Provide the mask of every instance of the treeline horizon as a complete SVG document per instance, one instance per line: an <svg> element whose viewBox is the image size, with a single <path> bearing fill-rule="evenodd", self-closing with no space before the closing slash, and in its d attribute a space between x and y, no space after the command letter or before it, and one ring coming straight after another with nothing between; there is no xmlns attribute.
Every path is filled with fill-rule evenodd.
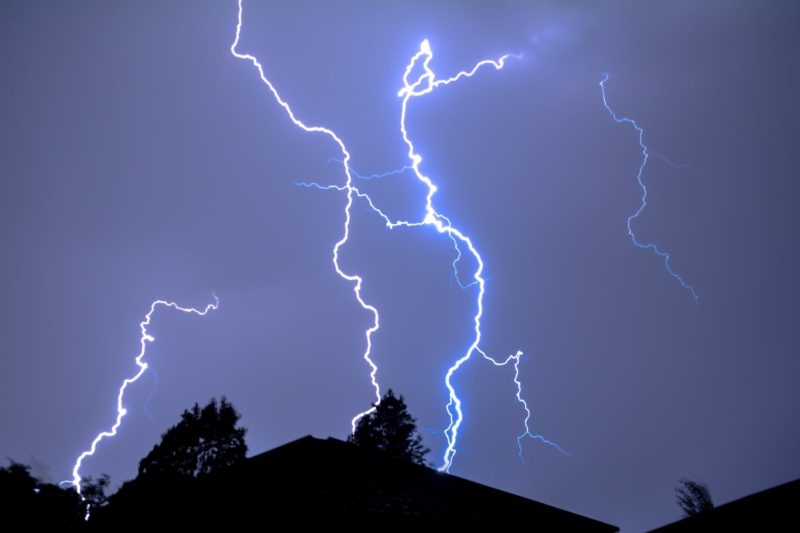
<svg viewBox="0 0 800 533"><path fill-rule="evenodd" d="M31 474L31 466L10 459L7 467L0 467L0 501L25 518L26 525L51 526L119 525L138 520L143 514L154 515L187 505L196 507L201 501L213 506L217 489L208 479L245 462L248 449L245 439L247 429L238 425L241 416L224 395L219 402L214 397L202 408L197 404L183 412L178 423L164 432L160 440L145 457L140 460L136 477L125 481L111 494L111 479L106 473L95 479L89 476L81 478L80 488L70 482L52 483L42 481ZM374 450L405 461L425 465L425 456L430 450L424 446L414 418L408 413L403 397L396 397L390 389L371 412L360 419L354 432L345 439L355 445Z"/></svg>

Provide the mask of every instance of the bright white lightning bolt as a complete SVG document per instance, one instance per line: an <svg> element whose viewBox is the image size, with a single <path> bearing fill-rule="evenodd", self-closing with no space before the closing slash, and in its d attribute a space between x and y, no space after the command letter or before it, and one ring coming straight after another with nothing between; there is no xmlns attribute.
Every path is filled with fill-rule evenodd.
<svg viewBox="0 0 800 533"><path fill-rule="evenodd" d="M473 282L465 286L459 282L463 288L478 284L477 311L474 317L474 339L467 352L448 369L445 378L445 382L449 395L449 401L446 408L451 422L444 432L448 443L439 471L449 471L456 453L456 445L459 429L463 421L461 402L452 384L452 378L455 373L476 351L496 366L502 366L515 359L515 382L518 388L516 397L523 405L527 414L525 421L526 432L517 439L520 444L520 454L522 458L521 439L526 435L539 439L565 453L560 447L540 436L531 434L528 428L530 413L526 403L521 397L521 384L518 380L518 366L522 351L502 362L498 362L479 348L481 340L481 318L483 314L483 297L485 293L485 279L482 275L484 264L480 255L469 237L453 226L449 219L434 210L432 200L437 189L429 177L425 176L418 168L423 159L416 151L408 135L406 127L407 103L413 97L418 97L429 93L439 86L447 85L463 77L472 77L483 65L490 65L500 71L509 55L504 55L498 60L485 60L478 63L469 71L463 71L450 78L437 80L429 65L433 57L429 43L426 39L421 45L419 52L412 57L403 77L404 86L397 94L403 98L400 126L403 138L408 147L408 156L412 163L411 167L419 180L429 188L426 200L426 215L422 223L432 225L441 233L446 233L454 242L458 255L453 264L454 270L461 255L459 242L465 245L476 261L478 266L473 276ZM424 73L413 83L409 83L408 77L416 64L424 56L423 65Z"/></svg>
<svg viewBox="0 0 800 533"><path fill-rule="evenodd" d="M150 310L147 314L144 321L140 323L140 327L142 335L140 340L141 348L139 355L135 358L135 362L139 369L138 373L133 377L125 380L119 390L117 401L117 415L116 420L110 431L100 433L93 441L89 450L82 453L77 459L72 472L73 478L71 482L63 482L72 484L80 494L80 486L81 478L79 474L79 470L84 459L94 454L98 444L103 438L115 436L123 417L127 412L122 403L124 393L128 385L138 380L148 367L147 363L142 362L146 348L146 342L152 342L155 338L147 333L146 328L150 323L151 317L157 306L161 305L179 310L188 313L193 313L202 316L212 309L217 309L219 302L218 298L214 295L215 303L207 305L205 309L201 311L191 308L183 308L172 302L158 300L152 303ZM88 507L87 509L87 520L88 518Z"/></svg>
<svg viewBox="0 0 800 533"><path fill-rule="evenodd" d="M282 99L273 85L266 77L262 66L255 56L245 54L241 54L236 51L236 47L239 42L242 24L242 0L238 0L238 20L235 40L230 49L232 54L237 58L249 60L258 69L261 80L266 84L281 107L285 109L294 124L307 132L316 132L323 133L335 141L340 148L344 157L342 163L347 177L345 186L341 189L347 191L347 201L345 209L345 217L344 234L341 240L337 242L334 248L333 261L337 273L346 280L355 282L354 292L359 303L364 309L370 311L374 317L374 325L366 331L367 348L363 357L371 367L370 378L376 394L376 406L380 401L380 389L375 377L378 369L370 358L371 348L371 335L379 329L379 317L377 309L364 301L361 296L362 277L347 274L340 269L338 261L340 247L346 243L349 237L349 226L351 218L350 209L353 203L353 193L357 191L352 186L352 178L348 163L351 157L342 140L330 129L318 126L309 127L296 118L288 104ZM354 417L352 423L353 431L359 418L373 411L374 407Z"/></svg>

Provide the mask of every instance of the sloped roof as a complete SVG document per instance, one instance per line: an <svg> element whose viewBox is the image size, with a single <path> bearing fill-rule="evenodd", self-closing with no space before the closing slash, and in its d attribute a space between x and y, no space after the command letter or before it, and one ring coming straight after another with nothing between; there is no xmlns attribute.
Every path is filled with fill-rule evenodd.
<svg viewBox="0 0 800 533"><path fill-rule="evenodd" d="M616 532L617 527L419 465L391 458L380 452L369 451L336 439L319 439L308 436L250 458L240 467L226 473L225 486L237 485L237 494L247 494L248 505L291 512L298 517L324 517L331 521L365 520L374 525L406 523L445 523L449 524L482 523L500 524L505 522L521 525L527 522L531 527L550 529L596 532Z"/></svg>
<svg viewBox="0 0 800 533"><path fill-rule="evenodd" d="M651 531L651 533L678 533L745 530L752 531L800 531L800 514L797 510L800 506L800 480L796 480L745 497L719 506L702 513L667 525Z"/></svg>

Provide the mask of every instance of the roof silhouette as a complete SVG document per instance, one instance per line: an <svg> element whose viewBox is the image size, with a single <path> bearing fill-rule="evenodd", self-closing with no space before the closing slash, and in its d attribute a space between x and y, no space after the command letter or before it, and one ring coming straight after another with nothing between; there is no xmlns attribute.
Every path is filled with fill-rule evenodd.
<svg viewBox="0 0 800 533"><path fill-rule="evenodd" d="M207 530L280 524L283 528L322 523L328 528L338 525L359 529L376 526L433 525L526 525L541 531L573 531L607 533L619 531L617 527L410 462L332 438L322 439L307 436L245 460L237 466L195 478L183 476L135 480L112 495L109 507L98 509L89 524L103 530L118 526L201 528Z"/></svg>
<svg viewBox="0 0 800 533"><path fill-rule="evenodd" d="M683 533L707 531L729 531L738 530L761 531L800 531L800 515L796 512L800 502L800 480L796 480L745 497L719 506L694 516L661 527L649 533Z"/></svg>
<svg viewBox="0 0 800 533"><path fill-rule="evenodd" d="M331 438L321 439L307 436L248 459L244 465L225 474L229 481L247 489L253 501L268 500L273 508L294 511L297 515L309 514L335 521L370 520L377 524L418 523L432 524L499 523L528 524L540 528L546 524L555 529L567 529L579 531L616 532L617 527L413 463L393 458L380 451L367 450L350 443Z"/></svg>

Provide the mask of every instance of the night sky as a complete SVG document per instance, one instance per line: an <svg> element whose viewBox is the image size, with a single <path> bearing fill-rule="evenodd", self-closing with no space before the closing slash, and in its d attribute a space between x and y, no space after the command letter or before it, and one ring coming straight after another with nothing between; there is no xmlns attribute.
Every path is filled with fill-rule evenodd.
<svg viewBox="0 0 800 533"><path fill-rule="evenodd" d="M410 164L399 128L403 71L426 38L434 52L431 68L442 78L506 54L522 54L498 71L491 67L409 103L406 126L436 186L435 207L473 240L486 265L482 349L499 360L522 350L519 377L531 414L529 428L575 456L568 456L537 440L523 439L524 465L517 452L526 411L515 398L514 370L474 357L453 377L465 414L451 473L620 526L625 531L643 531L681 518L673 490L682 475L703 480L717 505L800 477L800 291L797 234L800 224L800 104L800 5L794 2L427 3L367 2L245 2L239 53L253 54L301 121L333 129L349 148L352 168L361 175L388 172ZM334 244L343 237L346 193L298 187L296 182L344 185L339 146L322 134L304 132L291 122L249 62L231 55L239 10L235 2L81 2L3 2L0 6L0 339L0 455L30 464L45 481L69 480L76 457L113 424L121 381L136 374L141 321L157 298L200 309L220 297L219 309L201 318L161 307L153 315L146 361L158 374L158 387L146 405L156 378L149 370L125 392L126 417L116 438L104 440L80 472L84 475L110 474L115 484L135 476L138 463L185 408L225 394L242 414L251 455L304 436L346 438L352 417L376 399L363 355L372 318L332 266ZM403 394L437 465L441 465L448 422L444 373L472 342L477 289L461 289L452 275L454 243L431 227L388 229L363 199L354 201L349 242L340 249L340 268L363 278L362 297L381 313L372 348L381 390ZM643 158L633 126L616 123L604 107L599 83L608 72L607 101L617 115L635 119L650 150L696 169L675 168L651 156L643 173L649 204L632 225L638 239L670 252L670 266L696 289L698 301L669 274L659 256L633 246L625 222L642 204L636 176ZM392 218L421 219L425 189L410 172L357 183ZM465 257L458 273L468 279L476 265Z"/></svg>

